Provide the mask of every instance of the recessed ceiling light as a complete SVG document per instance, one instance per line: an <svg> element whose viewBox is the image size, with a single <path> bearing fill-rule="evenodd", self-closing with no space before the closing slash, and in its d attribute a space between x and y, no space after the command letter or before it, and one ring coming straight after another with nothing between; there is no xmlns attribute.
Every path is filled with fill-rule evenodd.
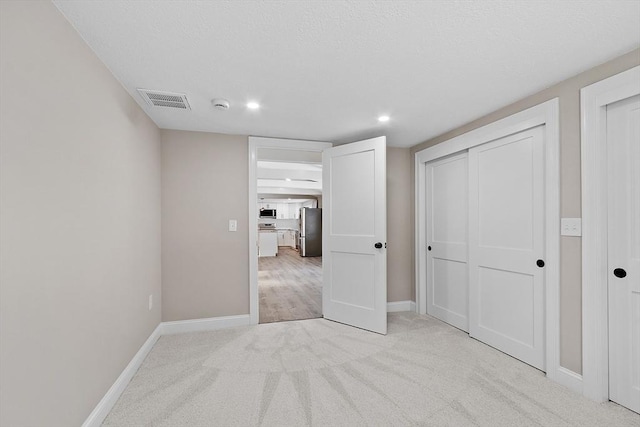
<svg viewBox="0 0 640 427"><path fill-rule="evenodd" d="M390 118L390 117L386 115L381 115L383 116L379 116L378 119L379 122L388 122Z"/></svg>
<svg viewBox="0 0 640 427"><path fill-rule="evenodd" d="M285 181L291 181L291 178L285 178Z"/></svg>
<svg viewBox="0 0 640 427"><path fill-rule="evenodd" d="M246 103L247 108L254 110L256 110L260 108L260 107L259 103L253 101Z"/></svg>

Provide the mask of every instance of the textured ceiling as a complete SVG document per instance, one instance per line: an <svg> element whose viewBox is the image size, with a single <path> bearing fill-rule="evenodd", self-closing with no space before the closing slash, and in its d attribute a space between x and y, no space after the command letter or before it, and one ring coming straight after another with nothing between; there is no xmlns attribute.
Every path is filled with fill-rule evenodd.
<svg viewBox="0 0 640 427"><path fill-rule="evenodd" d="M640 0L616 1L527 0L335 1L57 1L56 5L119 80L161 128L343 142L385 134L391 146L412 146L463 124L553 84L640 46ZM140 88L186 93L193 111L148 107L134 89ZM227 111L214 110L209 101L214 97L228 98L232 107ZM246 111L244 103L256 99L263 107L258 111ZM376 117L387 113L392 119L384 125L377 122Z"/></svg>

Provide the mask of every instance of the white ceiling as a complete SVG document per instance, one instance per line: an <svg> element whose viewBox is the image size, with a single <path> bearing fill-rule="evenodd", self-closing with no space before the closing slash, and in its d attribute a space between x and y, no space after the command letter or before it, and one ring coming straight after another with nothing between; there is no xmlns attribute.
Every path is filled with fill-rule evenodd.
<svg viewBox="0 0 640 427"><path fill-rule="evenodd" d="M411 146L452 129L553 84L640 46L640 0L573 0L379 1L164 1L53 1L96 53L157 124L162 128L342 142L386 134L390 146ZM192 112L145 105L135 88L151 89L185 93L192 107ZM209 102L214 97L228 98L232 106L227 112L214 109ZM263 105L259 111L248 111L243 104L252 99ZM386 124L378 124L376 117L387 113L392 119Z"/></svg>
<svg viewBox="0 0 640 427"><path fill-rule="evenodd" d="M322 153L308 151L259 148L257 152L257 191L260 197L266 194L277 195L287 195L291 196L298 195L322 195Z"/></svg>
<svg viewBox="0 0 640 427"><path fill-rule="evenodd" d="M309 195L322 195L322 164L309 164L282 162L261 161L257 161L257 190L258 194L286 194Z"/></svg>

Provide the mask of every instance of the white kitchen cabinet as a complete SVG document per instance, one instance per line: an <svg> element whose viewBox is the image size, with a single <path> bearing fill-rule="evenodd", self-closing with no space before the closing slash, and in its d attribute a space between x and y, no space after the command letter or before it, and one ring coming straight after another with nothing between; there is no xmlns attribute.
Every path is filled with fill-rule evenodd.
<svg viewBox="0 0 640 427"><path fill-rule="evenodd" d="M298 219L298 211L301 204L297 203L278 203L274 205L277 212L277 219Z"/></svg>
<svg viewBox="0 0 640 427"><path fill-rule="evenodd" d="M294 249L297 247L297 230L278 230L277 233L278 246L290 247Z"/></svg>
<svg viewBox="0 0 640 427"><path fill-rule="evenodd" d="M295 249L297 245L296 238L296 231L294 230L287 230L287 231L284 236L284 245L282 246L287 246L291 247Z"/></svg>
<svg viewBox="0 0 640 427"><path fill-rule="evenodd" d="M301 205L300 203L290 203L288 207L289 217L289 219L298 219L299 215L299 209Z"/></svg>
<svg viewBox="0 0 640 427"><path fill-rule="evenodd" d="M271 231L259 231L258 252L259 257L273 256L277 256L278 248L278 233Z"/></svg>
<svg viewBox="0 0 640 427"><path fill-rule="evenodd" d="M276 209L276 219L299 219L299 213L301 208L304 207L314 208L318 205L316 200L310 200L303 203L302 202L278 203L274 203L258 202L258 209Z"/></svg>

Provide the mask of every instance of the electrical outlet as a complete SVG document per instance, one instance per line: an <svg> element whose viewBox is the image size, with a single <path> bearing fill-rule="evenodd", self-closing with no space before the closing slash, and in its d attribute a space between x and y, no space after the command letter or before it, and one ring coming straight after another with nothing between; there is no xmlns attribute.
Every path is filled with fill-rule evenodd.
<svg viewBox="0 0 640 427"><path fill-rule="evenodd" d="M581 218L561 218L561 236L581 236Z"/></svg>
<svg viewBox="0 0 640 427"><path fill-rule="evenodd" d="M153 307L153 295L151 294L150 293L148 303L149 311L151 311Z"/></svg>

